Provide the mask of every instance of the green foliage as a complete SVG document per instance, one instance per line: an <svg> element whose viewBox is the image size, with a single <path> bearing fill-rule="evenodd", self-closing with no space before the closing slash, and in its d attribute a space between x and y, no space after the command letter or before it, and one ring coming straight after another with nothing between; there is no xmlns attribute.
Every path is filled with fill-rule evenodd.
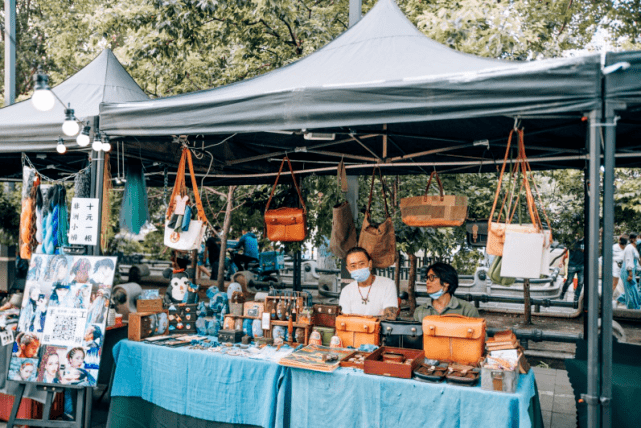
<svg viewBox="0 0 641 428"><path fill-rule="evenodd" d="M13 191L9 189L9 185L6 184L0 188L0 244L5 245L17 245L19 237L20 212L21 208L21 201L20 190L21 186L17 186Z"/></svg>

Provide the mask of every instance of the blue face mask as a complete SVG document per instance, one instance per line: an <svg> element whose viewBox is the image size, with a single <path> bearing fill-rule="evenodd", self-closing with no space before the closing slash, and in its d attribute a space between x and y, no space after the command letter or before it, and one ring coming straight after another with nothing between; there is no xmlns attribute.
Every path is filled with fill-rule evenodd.
<svg viewBox="0 0 641 428"><path fill-rule="evenodd" d="M431 299L436 300L441 297L444 293L444 291L445 290L441 289L439 291L434 293L430 293L429 296Z"/></svg>
<svg viewBox="0 0 641 428"><path fill-rule="evenodd" d="M641 246L641 239L637 239L636 241L636 245L639 246Z"/></svg>
<svg viewBox="0 0 641 428"><path fill-rule="evenodd" d="M358 282L362 282L366 281L369 277L370 275L370 271L368 267L358 269L354 271L350 272L351 277Z"/></svg>

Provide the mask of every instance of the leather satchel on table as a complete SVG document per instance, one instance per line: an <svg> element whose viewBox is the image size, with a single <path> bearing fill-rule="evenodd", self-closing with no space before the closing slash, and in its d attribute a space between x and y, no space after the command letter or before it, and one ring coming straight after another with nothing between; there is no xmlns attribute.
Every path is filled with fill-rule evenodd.
<svg viewBox="0 0 641 428"><path fill-rule="evenodd" d="M379 168L374 167L372 178L368 205L363 222L359 240L359 246L363 248L368 252L372 259L373 268L385 268L390 266L396 262L397 256L394 225L391 217L389 214L385 190L385 186ZM377 224L372 221L370 212L373 194L375 175L377 168L379 173L385 205L386 218L383 223Z"/></svg>
<svg viewBox="0 0 641 428"><path fill-rule="evenodd" d="M485 349L486 321L481 318L475 318L454 314L440 315L427 316L422 320L424 349L426 358L436 360L477 366L483 359Z"/></svg>
<svg viewBox="0 0 641 428"><path fill-rule="evenodd" d="M423 336L422 325L420 322L395 320L397 321L381 321L381 333L383 346L414 349L423 349Z"/></svg>
<svg viewBox="0 0 641 428"><path fill-rule="evenodd" d="M281 163L278 174L266 206L264 215L266 236L270 241L293 242L303 241L306 236L306 207L292 167L288 157L285 157ZM280 176L285 162L288 164L293 180L294 185L297 191L302 208L293 208L285 207L277 209L269 210L270 205Z"/></svg>
<svg viewBox="0 0 641 428"><path fill-rule="evenodd" d="M352 315L339 315L336 319L336 334L341 340L344 348L350 346L358 348L363 344L367 344L380 345L380 323L379 319L375 317Z"/></svg>
<svg viewBox="0 0 641 428"><path fill-rule="evenodd" d="M424 195L415 197L402 198L400 202L402 221L409 226L420 227L444 227L461 226L465 221L467 214L467 197L458 195L445 195L441 181L436 171L433 171L429 178ZM439 195L427 195L433 178L434 176L438 184L439 191Z"/></svg>

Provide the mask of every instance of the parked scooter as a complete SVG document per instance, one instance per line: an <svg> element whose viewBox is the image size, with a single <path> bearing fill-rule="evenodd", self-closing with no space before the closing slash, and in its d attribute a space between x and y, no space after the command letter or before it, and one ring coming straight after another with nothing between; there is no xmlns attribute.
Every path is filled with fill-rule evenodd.
<svg viewBox="0 0 641 428"><path fill-rule="evenodd" d="M266 290L275 287L279 287L281 283L280 270L284 268L284 254L280 252L272 251L263 252L259 254L259 260L256 262L250 262L246 264L246 270L238 271L239 267L244 265L239 259L238 251L230 248L230 263L229 272L235 272L230 275L232 281L238 282L250 289L261 289Z"/></svg>

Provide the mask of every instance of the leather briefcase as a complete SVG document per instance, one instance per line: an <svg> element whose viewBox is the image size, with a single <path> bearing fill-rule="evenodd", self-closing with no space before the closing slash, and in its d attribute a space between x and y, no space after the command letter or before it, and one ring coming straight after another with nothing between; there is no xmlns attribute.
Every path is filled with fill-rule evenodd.
<svg viewBox="0 0 641 428"><path fill-rule="evenodd" d="M466 223L466 232L467 242L469 246L474 247L485 248L487 244L488 236L488 219L483 219L479 220L473 219L468 219Z"/></svg>
<svg viewBox="0 0 641 428"><path fill-rule="evenodd" d="M486 326L485 320L481 318L473 318L455 314L439 315L427 316L422 320L423 336L423 346L426 358L436 360L477 366L482 361L485 348Z"/></svg>
<svg viewBox="0 0 641 428"><path fill-rule="evenodd" d="M380 345L380 323L379 319L375 317L351 315L340 315L336 317L336 335L341 339L343 347L347 347L351 346L358 349L362 344L367 344Z"/></svg>
<svg viewBox="0 0 641 428"><path fill-rule="evenodd" d="M383 346L400 348L423 349L423 336L422 325L420 322L395 320L397 321L381 321L381 334Z"/></svg>
<svg viewBox="0 0 641 428"><path fill-rule="evenodd" d="M266 206L264 215L265 225L265 234L270 241L293 242L303 241L306 236L306 207L292 167L288 157L285 157L281 163L278 174ZM286 160L292 175L294 185L297 191L302 208L295 208L285 207L273 210L269 210L270 205L284 165Z"/></svg>
<svg viewBox="0 0 641 428"><path fill-rule="evenodd" d="M340 313L340 306L338 305L316 304L312 306L313 312L313 325L317 326L328 327L334 328L336 323L336 318Z"/></svg>

